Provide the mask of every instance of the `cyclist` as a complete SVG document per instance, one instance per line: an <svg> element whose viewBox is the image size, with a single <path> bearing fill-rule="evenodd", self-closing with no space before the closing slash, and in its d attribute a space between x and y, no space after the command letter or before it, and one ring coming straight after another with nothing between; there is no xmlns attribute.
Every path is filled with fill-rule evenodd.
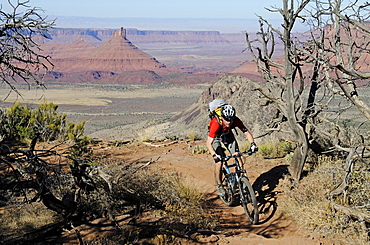
<svg viewBox="0 0 370 245"><path fill-rule="evenodd" d="M234 107L230 105L223 105L220 111L220 118L214 117L212 118L209 124L208 137L206 143L206 145L215 162L215 171L217 183L217 188L219 195L225 195L225 191L221 184L222 173L221 171L222 165L221 158L226 156L221 144L223 144L226 148L232 155L236 155L239 151L239 147L232 130L237 127L244 133L251 145L250 150L255 153L258 149L258 148L254 140L252 133L248 130L240 119L236 116L236 112ZM240 161L243 169L244 169L244 165L242 161Z"/></svg>

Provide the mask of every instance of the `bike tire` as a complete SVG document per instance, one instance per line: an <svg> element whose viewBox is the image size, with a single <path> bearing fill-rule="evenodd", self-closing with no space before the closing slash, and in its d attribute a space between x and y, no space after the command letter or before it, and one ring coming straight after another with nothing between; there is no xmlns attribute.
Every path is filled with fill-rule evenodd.
<svg viewBox="0 0 370 245"><path fill-rule="evenodd" d="M241 176L240 178L239 187L240 197L240 201L245 211L248 218L251 222L253 224L257 224L259 220L259 216L258 205L254 190L253 189L251 184L246 176Z"/></svg>
<svg viewBox="0 0 370 245"><path fill-rule="evenodd" d="M237 200L235 197L234 186L235 182L233 181L231 182L228 178L234 176L228 175L224 169L222 172L222 184L224 188L225 192L225 195L219 195L220 198L225 205L230 206L235 206Z"/></svg>

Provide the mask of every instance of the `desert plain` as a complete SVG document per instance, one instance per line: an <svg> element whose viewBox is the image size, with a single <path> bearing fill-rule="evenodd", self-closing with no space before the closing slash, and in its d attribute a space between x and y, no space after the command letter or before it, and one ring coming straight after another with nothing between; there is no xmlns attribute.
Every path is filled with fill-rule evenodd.
<svg viewBox="0 0 370 245"><path fill-rule="evenodd" d="M59 105L58 110L61 113L66 113L68 121L78 123L82 121L86 121L85 128L85 134L89 135L101 130L111 129L118 126L133 124L147 120L162 119L168 118L182 111L195 102L201 92L205 89L205 85L182 87L170 87L166 88L141 86L128 87L118 86L93 86L74 85L66 87L58 86L53 86L49 89L40 90L32 89L22 89L18 91L21 96L13 92L6 99L0 102L0 106L4 108L12 106L16 102L35 108L39 104L45 102L50 102ZM0 89L0 97L4 98L9 94L9 89Z"/></svg>
<svg viewBox="0 0 370 245"><path fill-rule="evenodd" d="M0 88L0 107L4 108L12 106L16 102L33 107L45 102L57 104L59 113L67 113L67 120L76 123L86 120L85 129L85 134L94 136L97 132L125 125L135 124L139 122L155 120L160 121L181 112L196 101L201 93L217 80L222 74L229 73L241 66L248 57L244 52L243 35L239 34L227 34L238 41L231 42L227 41L220 43L213 43L207 44L204 40L196 41L194 36L190 37L193 42L189 43L184 39L182 43L170 41L160 42L133 42L137 47L168 67L183 70L188 77L180 76L171 82L164 82L157 84L106 84L93 82L75 83L52 81L45 81L45 88L36 87L31 84L17 84L17 94L4 84ZM72 36L68 40L62 39L66 43L72 43L77 36ZM98 137L105 137L101 133ZM107 35L106 39L111 38Z"/></svg>

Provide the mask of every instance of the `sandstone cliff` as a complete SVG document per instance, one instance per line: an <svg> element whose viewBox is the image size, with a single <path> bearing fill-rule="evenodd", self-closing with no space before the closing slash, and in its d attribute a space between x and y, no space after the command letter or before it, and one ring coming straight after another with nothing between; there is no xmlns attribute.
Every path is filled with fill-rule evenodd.
<svg viewBox="0 0 370 245"><path fill-rule="evenodd" d="M125 84L131 83L138 84L152 84L160 82L160 77L156 72L167 69L166 66L158 61L153 57L139 49L126 38L126 32L123 28L115 32L114 36L103 44L98 47L93 46L80 38L69 44L42 44L43 53L51 56L51 60L54 65L50 70L45 78L46 81L53 82L67 82L71 83L84 82L118 83Z"/></svg>

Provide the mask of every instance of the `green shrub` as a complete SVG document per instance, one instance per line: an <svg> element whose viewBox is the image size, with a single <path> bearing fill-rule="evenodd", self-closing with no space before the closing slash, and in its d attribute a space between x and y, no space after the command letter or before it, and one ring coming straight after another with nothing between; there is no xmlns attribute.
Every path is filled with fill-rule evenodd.
<svg viewBox="0 0 370 245"><path fill-rule="evenodd" d="M292 152L294 149L294 145L290 142L282 140L278 140L274 139L270 140L263 144L259 144L258 147L258 154L259 154L266 158L281 158Z"/></svg>
<svg viewBox="0 0 370 245"><path fill-rule="evenodd" d="M18 102L4 111L0 111L1 134L3 138L3 141L28 141L33 139L36 135L39 137L39 141L51 141L60 139L63 140L75 140L83 135L84 131L84 121L78 124L67 122L66 118L66 114L57 113L58 105L51 103L44 103L40 105L35 110L27 106L23 106Z"/></svg>
<svg viewBox="0 0 370 245"><path fill-rule="evenodd" d="M190 152L190 153L194 155L195 154L200 154L209 153L209 152L206 146L204 145L197 145L193 146L189 146L188 149Z"/></svg>
<svg viewBox="0 0 370 245"><path fill-rule="evenodd" d="M268 156L272 155L273 151L274 151L273 146L274 145L268 144L262 144L258 146L258 154L259 154L263 156Z"/></svg>
<svg viewBox="0 0 370 245"><path fill-rule="evenodd" d="M16 103L13 107L7 108L5 112L3 117L2 126L5 132L4 133L5 140L11 140L16 141L21 140L25 138L30 138L34 137L34 133L29 124L31 116L31 112L29 108L20 105L20 103Z"/></svg>

